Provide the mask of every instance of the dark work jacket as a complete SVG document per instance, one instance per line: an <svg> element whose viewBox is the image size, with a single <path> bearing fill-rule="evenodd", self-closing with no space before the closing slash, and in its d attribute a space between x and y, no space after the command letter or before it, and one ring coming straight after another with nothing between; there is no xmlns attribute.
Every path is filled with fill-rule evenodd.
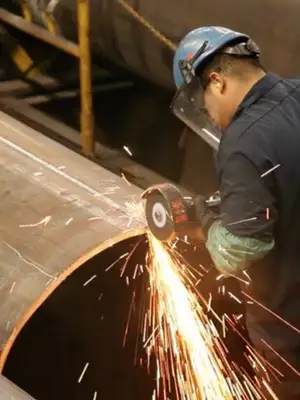
<svg viewBox="0 0 300 400"><path fill-rule="evenodd" d="M256 238L265 241L275 239L275 248L264 259L254 262L247 272L251 279L251 284L241 289L275 313L300 328L300 79L283 79L273 74L269 73L255 85L244 99L230 125L223 134L217 158L217 167L220 186L221 202L221 214L223 223L231 233L241 236ZM248 328L253 330L252 340L259 341L263 331L267 339L271 336L275 337L272 344L279 350L286 346L295 347L300 345L300 336L255 303L248 308ZM243 298L251 302L251 298Z"/></svg>

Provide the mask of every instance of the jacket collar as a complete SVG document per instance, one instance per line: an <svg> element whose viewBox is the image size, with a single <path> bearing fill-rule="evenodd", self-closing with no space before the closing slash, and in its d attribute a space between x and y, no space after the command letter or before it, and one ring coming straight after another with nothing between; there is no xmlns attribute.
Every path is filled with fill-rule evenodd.
<svg viewBox="0 0 300 400"><path fill-rule="evenodd" d="M233 123L237 117L246 110L253 104L261 98L266 96L269 91L281 81L280 77L273 73L268 73L253 86L247 94L238 108L232 120Z"/></svg>

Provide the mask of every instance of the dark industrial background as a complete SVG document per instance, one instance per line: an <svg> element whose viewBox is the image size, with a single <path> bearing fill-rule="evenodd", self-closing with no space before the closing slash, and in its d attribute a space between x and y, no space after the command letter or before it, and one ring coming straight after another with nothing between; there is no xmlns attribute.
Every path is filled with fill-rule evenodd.
<svg viewBox="0 0 300 400"><path fill-rule="evenodd" d="M93 156L94 161L115 173L121 174L142 188L159 180L170 180L195 192L209 194L217 188L212 149L171 115L169 107L174 91L171 71L174 46L187 31L201 25L221 25L249 33L261 46L264 64L280 74L293 75L298 71L299 42L299 3L293 0L254 0L250 2L217 0L213 2L193 0L184 2L144 0L131 0L126 3L118 0L92 0L91 5L90 47L92 51L91 75L95 139L98 143L98 153ZM104 269L135 244L136 238L115 246L94 257L73 273L45 302L24 327L10 352L3 372L8 378L40 400L92 399L98 393L97 399L150 399L155 385L153 370L149 377L145 366L134 366L137 331L137 318L133 319L127 346L121 347L132 289L119 276L118 267L106 273ZM76 0L59 0L50 18L45 18L44 10L50 1L34 1L2 0L0 7L0 110L80 153L81 110L78 60L37 38L38 34L23 33L34 23L50 31L54 19L55 35L75 43L61 41L64 48L73 49L78 40L76 24ZM243 311L237 304L217 295L213 304L219 311L239 314ZM242 363L243 345L234 334L229 334L227 343L235 360ZM205 295L217 289L215 272L211 271L199 288ZM138 263L143 263L147 246L143 241L128 266L129 271ZM184 254L191 263L197 263L201 259L209 263L208 255L202 248L196 254L189 249ZM139 298L145 300L145 274L134 282ZM14 17L6 12L12 12L26 20L21 32L21 22L13 23ZM82 383L76 382L86 362L90 363ZM94 274L98 277L85 288L82 284ZM238 291L236 281L228 282L232 292ZM131 151L132 155L127 155L124 145ZM145 27L142 17L151 25Z"/></svg>

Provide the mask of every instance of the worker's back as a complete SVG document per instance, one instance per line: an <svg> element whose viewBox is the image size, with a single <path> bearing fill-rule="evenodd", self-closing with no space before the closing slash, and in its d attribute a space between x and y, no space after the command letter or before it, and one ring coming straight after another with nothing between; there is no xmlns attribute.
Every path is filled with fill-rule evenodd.
<svg viewBox="0 0 300 400"><path fill-rule="evenodd" d="M268 256L252 265L248 272L251 278L251 284L243 288L254 300L248 299L248 324L250 335L255 343L256 347L262 347L262 340L269 342L276 352L292 355L287 356L296 368L300 368L300 335L262 307L256 304L256 300L295 326L300 330L300 79L282 79L272 74L267 74L246 99L226 133L221 143L218 160L219 173L220 179L230 157L235 153L239 153L246 157L256 168L261 178L261 183L266 186L274 201L274 207L277 215L275 225L275 248ZM267 208L264 215L266 219L274 217ZM299 355L294 356L297 347Z"/></svg>

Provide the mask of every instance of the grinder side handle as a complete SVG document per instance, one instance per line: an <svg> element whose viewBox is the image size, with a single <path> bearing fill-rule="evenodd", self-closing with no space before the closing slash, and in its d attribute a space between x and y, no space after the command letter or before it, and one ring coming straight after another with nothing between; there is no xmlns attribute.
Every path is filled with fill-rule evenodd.
<svg viewBox="0 0 300 400"><path fill-rule="evenodd" d="M190 219L191 223L190 224L190 229L186 233L192 240L201 241L206 241L207 236L204 231L201 222L196 218L195 211L195 205L193 199L186 199L186 205L189 210ZM220 196L219 192L215 192L214 194L205 200L207 206L214 214L218 215L220 212Z"/></svg>

